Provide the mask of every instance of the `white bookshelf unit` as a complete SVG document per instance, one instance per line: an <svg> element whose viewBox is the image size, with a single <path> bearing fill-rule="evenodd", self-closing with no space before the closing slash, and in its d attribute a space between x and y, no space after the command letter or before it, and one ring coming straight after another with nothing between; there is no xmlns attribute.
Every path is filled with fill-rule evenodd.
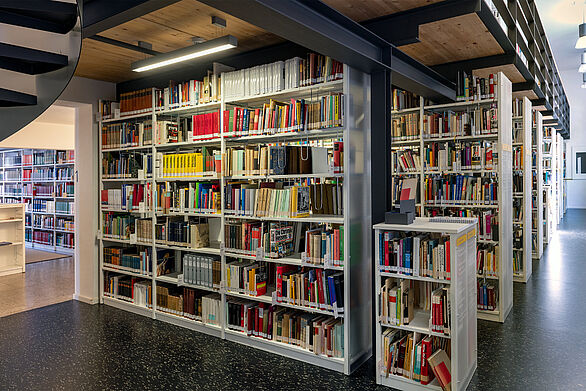
<svg viewBox="0 0 586 391"><path fill-rule="evenodd" d="M74 197L74 151L62 150L11 149L0 152L0 199L3 204L21 203L25 204L25 239L27 247L64 254L73 254L74 250L75 222Z"/></svg>
<svg viewBox="0 0 586 391"><path fill-rule="evenodd" d="M533 259L540 259L543 253L544 243L544 227L543 223L544 219L543 172L542 155L543 121L541 112L534 110L533 115L532 144L532 242L533 250L532 255Z"/></svg>
<svg viewBox="0 0 586 391"><path fill-rule="evenodd" d="M564 184L565 186L564 177L564 149L565 145L564 140L560 134L556 132L556 170L557 192L557 224L559 225L564 215L564 203L565 191Z"/></svg>
<svg viewBox="0 0 586 391"><path fill-rule="evenodd" d="M435 105L425 105L421 98L419 107L393 111L392 116L402 116L417 113L418 128L414 135L392 139L391 144L393 150L410 149L422 151L433 143L454 143L477 142L483 145L490 145L494 155L498 156L498 163L496 167L482 165L468 168L458 167L431 167L424 161L423 153L419 152L421 163L419 169L400 174L420 178L418 195L424 215L428 217L436 213L440 215L453 215L461 217L485 216L489 211L495 213L498 224L498 241L478 237L478 250L485 248L493 249L498 259L492 274L478 274L478 282L488 286L497 285L497 307L493 310L478 309L478 318L491 321L504 322L512 308L513 282L513 252L512 201L513 197L512 184L512 84L501 71L496 75L495 98ZM426 114L449 112L457 114L468 113L477 109L496 108L498 113L497 122L497 131L464 136L458 135L424 135L425 119ZM451 177L462 175L479 177L498 184L497 200L476 202L440 199L434 202L426 200L425 188L427 179ZM396 176L397 168L391 172Z"/></svg>
<svg viewBox="0 0 586 391"><path fill-rule="evenodd" d="M513 281L526 283L532 274L532 211L531 207L532 197L532 169L531 165L532 151L531 141L532 127L532 106L528 97L513 101L515 107L513 119L513 149L514 153L513 164L513 200L514 209L519 208L521 212L514 213L513 228Z"/></svg>
<svg viewBox="0 0 586 391"><path fill-rule="evenodd" d="M555 182L554 178L555 170L555 132L553 128L547 126L543 126L542 151L542 158L541 162L543 169L543 236L544 246L550 242L554 229L554 222L555 200L556 195L555 190Z"/></svg>
<svg viewBox="0 0 586 391"><path fill-rule="evenodd" d="M449 347L450 355L451 390L466 390L477 366L476 275L476 241L477 223L475 219L441 218L418 218L413 224L407 225L387 224L381 223L373 226L375 233L375 280L374 291L376 307L376 383L402 390L441 390L437 378L425 385L417 380L417 370L404 372L400 375L391 373L387 375L384 340L385 332L412 333L414 348L410 349L410 368L416 367L414 358L419 340L428 337L436 338ZM421 273L415 271L419 266L417 254L421 256L424 246L421 241L421 250L413 243L411 263L413 268L405 269L381 265L388 251L381 249L381 239L384 247L385 234L423 236L422 240L440 234L449 245L449 250L450 268L450 279L440 273L432 275L437 278L423 277ZM443 319L450 326L440 332L436 329L432 330L433 311L426 299L427 307L415 309L410 322L395 322L384 318L381 306L387 299L392 302L381 290L392 285L386 283L389 278L394 286L404 286L407 291L425 286L428 291L442 289L446 292L449 315ZM448 245L444 242L438 253ZM436 259L439 264L442 257L438 255ZM398 334L395 338L400 339L404 335ZM435 270L442 270L438 265Z"/></svg>
<svg viewBox="0 0 586 391"><path fill-rule="evenodd" d="M372 299L370 177L368 169L370 157L370 107L369 94L370 76L344 65L342 79L268 93L226 98L226 76L222 74L222 94L217 101L184 107L156 109L154 89L152 107L138 114L100 120L100 130L104 125L137 122L151 122L154 144L104 149L100 143L101 156L111 153L153 156L151 174L141 166L134 176L125 178L101 177L100 190L119 189L122 184L141 184L150 187L151 201L144 201L132 210L100 208L100 226L98 232L100 247L100 296L103 303L218 337L341 372L349 374L372 355L371 306ZM344 115L342 126L278 133L271 131L256 135L245 135L222 131L229 120L220 114L220 134L208 140L190 140L174 143L157 144L161 120L180 121L193 115L229 110L235 107L258 108L272 99L287 103L294 99L305 99L309 102L331 93L343 93L341 111ZM292 181L296 178L313 183L323 183L327 180L343 183L341 196L343 213L338 215L312 214L307 217L274 217L240 213L234 214L227 206L227 187L237 181L258 188L260 182ZM229 262L234 259L254 261L266 267L290 265L327 273L342 273L344 307L331 306L311 307L308 303L278 301L274 286L268 286L266 294L257 296L248 291L232 287L228 275ZM233 222L240 224L246 222L263 224L293 222L295 227L304 222L342 228L343 258L340 267L328 258L322 264L310 265L311 260L298 251L285 257L273 258L260 246L254 251L238 251L225 241L227 228ZM263 305L265 313L270 305L276 310L284 308L298 311L299 316L320 315L328 322L342 321L341 334L337 335L336 345L341 355L317 354L296 344L251 335L229 323L230 304L238 303ZM284 145L320 146L332 154L335 140L343 141L343 173L299 174L223 175L228 164L226 153L229 147ZM221 193L221 206L215 209L180 211L166 211L154 206L160 195L158 188L165 183L195 183L203 181L213 183ZM136 270L104 263L104 249L112 246L141 247L151 254L150 270L157 271L157 251L170 250L174 253L174 273L162 275L145 270ZM201 152L203 146L221 153L221 170L184 176L161 177L161 172L166 166L162 153ZM158 303L160 289L180 289L192 288L204 296L211 294L219 304L214 323L204 316L196 318L181 310L172 311ZM165 219L178 217L184 221L207 220L209 227L209 247L193 248L157 240L158 225ZM210 255L221 262L221 277L210 286L187 284L182 262L185 254ZM106 235L103 230L106 211L123 218L147 219L151 230L145 238L130 230L127 235ZM147 298L125 297L105 291L106 275L131 277L148 283Z"/></svg>
<svg viewBox="0 0 586 391"><path fill-rule="evenodd" d="M20 203L16 204L0 204L0 276L25 272L25 252L24 237L25 233L24 222L24 204Z"/></svg>

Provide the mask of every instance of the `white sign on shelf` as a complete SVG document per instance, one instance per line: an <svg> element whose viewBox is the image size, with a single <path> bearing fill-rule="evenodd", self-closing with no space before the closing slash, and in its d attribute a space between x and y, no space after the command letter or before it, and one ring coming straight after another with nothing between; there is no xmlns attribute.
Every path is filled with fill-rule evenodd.
<svg viewBox="0 0 586 391"><path fill-rule="evenodd" d="M256 261L264 261L264 249L262 247L258 247L256 250Z"/></svg>
<svg viewBox="0 0 586 391"><path fill-rule="evenodd" d="M135 233L131 233L129 238L130 242L130 244L136 244L137 242L137 234Z"/></svg>
<svg viewBox="0 0 586 391"><path fill-rule="evenodd" d="M274 291L272 293L272 305L276 305L277 303L277 293L278 292Z"/></svg>
<svg viewBox="0 0 586 391"><path fill-rule="evenodd" d="M115 119L119 119L120 117L120 109L114 109L113 112L113 116Z"/></svg>
<svg viewBox="0 0 586 391"><path fill-rule="evenodd" d="M182 286L184 283L184 276L183 274L179 274L177 278L177 286Z"/></svg>

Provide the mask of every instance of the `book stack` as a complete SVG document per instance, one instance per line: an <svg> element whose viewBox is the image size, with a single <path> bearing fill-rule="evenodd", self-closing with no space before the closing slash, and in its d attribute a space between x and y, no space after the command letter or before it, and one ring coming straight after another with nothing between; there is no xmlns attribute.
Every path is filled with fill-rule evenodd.
<svg viewBox="0 0 586 391"><path fill-rule="evenodd" d="M175 315L182 316L183 314L183 289L175 287L161 285L157 287L156 294L156 298L157 310Z"/></svg>
<svg viewBox="0 0 586 391"><path fill-rule="evenodd" d="M134 227L135 218L131 216L112 212L104 212L102 218L102 234L106 237L118 239L130 239L130 234L135 232Z"/></svg>
<svg viewBox="0 0 586 391"><path fill-rule="evenodd" d="M488 78L484 78L471 75L464 71L458 71L456 86L456 95L458 101L475 101L487 99L497 99L496 90L496 86L498 82L497 75L490 74Z"/></svg>
<svg viewBox="0 0 586 391"><path fill-rule="evenodd" d="M418 173L421 169L421 162L419 154L416 150L412 149L403 149L405 150L393 151L391 152L392 166L398 168L397 171L398 174L405 173Z"/></svg>
<svg viewBox="0 0 586 391"><path fill-rule="evenodd" d="M143 122L130 122L108 123L102 125L102 150L121 148L144 146L152 144L152 121L145 121ZM69 156L61 156L61 162L68 162L65 159Z"/></svg>
<svg viewBox="0 0 586 391"><path fill-rule="evenodd" d="M191 182L187 183L171 182L159 182L156 186L156 192L155 207L158 212L167 213L207 213L216 214L221 212L221 196L219 183L209 182Z"/></svg>
<svg viewBox="0 0 586 391"><path fill-rule="evenodd" d="M135 91L123 93L120 94L120 104L119 102L120 113L122 116L127 115L133 115L137 114L146 113L152 110L152 89L148 88Z"/></svg>
<svg viewBox="0 0 586 391"><path fill-rule="evenodd" d="M392 110L397 111L412 108L417 108L420 104L420 97L417 95L411 92L395 88L393 88L392 93Z"/></svg>
<svg viewBox="0 0 586 391"><path fill-rule="evenodd" d="M450 346L450 340L434 336L428 336L418 333L410 333L399 330L391 329L386 329L382 336L383 355L382 362L384 376L388 378L390 376L400 376L414 381L422 385L427 385L435 379L434 370L431 365L434 354L440 352L444 352L449 358ZM449 362L445 368L449 375L451 365Z"/></svg>
<svg viewBox="0 0 586 391"><path fill-rule="evenodd" d="M178 217L165 217L156 221L155 228L155 242L160 244L167 245L197 248L205 247L209 246L209 224L206 222L185 220Z"/></svg>
<svg viewBox="0 0 586 391"><path fill-rule="evenodd" d="M478 176L450 174L442 176L429 176L424 179L424 199L427 204L432 205L442 205L446 204L463 205L472 205L476 204L493 205L498 205L498 182L492 178Z"/></svg>
<svg viewBox="0 0 586 391"><path fill-rule="evenodd" d="M152 222L150 218L146 219L135 219L135 231L137 238L138 242L146 243L150 243L152 240Z"/></svg>
<svg viewBox="0 0 586 391"><path fill-rule="evenodd" d="M102 160L102 178L107 179L121 179L125 178L132 179L144 179L152 174L152 154L129 152L109 152L104 154ZM71 175L62 179L71 180Z"/></svg>
<svg viewBox="0 0 586 391"><path fill-rule="evenodd" d="M114 267L119 266L134 272L146 275L150 275L152 269L151 258L151 248L147 247L140 248L136 247L130 247L110 246L108 247L104 247L103 252L103 261L107 266Z"/></svg>
<svg viewBox="0 0 586 391"><path fill-rule="evenodd" d="M202 147L200 151L192 153L157 153L157 164L159 168L157 175L158 178L189 177L216 176L220 167L217 161L221 155L220 151L216 149L208 147Z"/></svg>
<svg viewBox="0 0 586 391"><path fill-rule="evenodd" d="M102 210L127 211L131 211L146 212L150 210L152 201L151 200L151 186L150 182L145 184L124 184L118 189L105 189L101 191L101 200Z"/></svg>
<svg viewBox="0 0 586 391"><path fill-rule="evenodd" d="M335 266L339 267L343 266L344 254L344 225L334 225L330 228L323 226L305 231L305 242L304 251L302 254L302 263L309 265L322 265Z"/></svg>
<svg viewBox="0 0 586 391"><path fill-rule="evenodd" d="M259 263L248 260L231 260L226 262L226 287L228 291L255 296L261 296L267 294L267 287L269 283L274 281L274 264L265 262Z"/></svg>
<svg viewBox="0 0 586 391"><path fill-rule="evenodd" d="M480 135L494 134L498 132L498 110L496 104L487 108L483 107L474 108L464 112L445 111L425 114L423 120L423 135L424 139L435 138Z"/></svg>
<svg viewBox="0 0 586 391"><path fill-rule="evenodd" d="M391 122L391 135L394 140L414 140L419 139L420 135L419 126L419 115L418 111L413 113L403 114L393 116Z"/></svg>
<svg viewBox="0 0 586 391"><path fill-rule="evenodd" d="M427 170L434 171L451 170L455 171L464 170L496 170L498 162L498 158L496 153L494 153L493 143L484 141L477 141L475 142L437 142L427 143L423 152L425 166Z"/></svg>
<svg viewBox="0 0 586 391"><path fill-rule="evenodd" d="M393 273L424 277L428 277L440 280L451 280L451 253L449 237L431 234L407 235L401 234L397 235L387 231L385 232L380 232L376 241L379 256L378 260L379 270Z"/></svg>
<svg viewBox="0 0 586 391"><path fill-rule="evenodd" d="M290 103L276 101L272 99L267 103L263 104L262 108L251 109L243 107L234 107L223 112L224 120L223 133L225 137L234 137L281 133L296 132L338 127L343 126L343 111L344 97L342 93L332 93L312 100L300 99L291 99Z"/></svg>
<svg viewBox="0 0 586 391"><path fill-rule="evenodd" d="M183 282L190 285L219 289L221 280L221 260L215 257L205 256L194 254L183 254Z"/></svg>

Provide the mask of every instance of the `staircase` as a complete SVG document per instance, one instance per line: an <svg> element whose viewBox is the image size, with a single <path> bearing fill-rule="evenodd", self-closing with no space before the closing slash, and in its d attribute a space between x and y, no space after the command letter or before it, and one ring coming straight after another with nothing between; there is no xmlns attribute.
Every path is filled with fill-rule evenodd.
<svg viewBox="0 0 586 391"><path fill-rule="evenodd" d="M42 114L61 94L73 76L79 59L81 47L81 4L82 0L61 0L0 0L0 141L16 132Z"/></svg>

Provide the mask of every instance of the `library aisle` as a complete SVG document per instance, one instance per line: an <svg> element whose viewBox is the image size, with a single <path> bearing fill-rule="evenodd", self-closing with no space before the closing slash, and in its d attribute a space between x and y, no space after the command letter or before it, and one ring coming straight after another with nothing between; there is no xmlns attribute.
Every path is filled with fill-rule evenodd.
<svg viewBox="0 0 586 391"><path fill-rule="evenodd" d="M73 300L63 303L11 316L0 318L0 382L4 389L75 389L92 390L115 389L191 389L205 383L205 388L217 390L230 389L250 390L273 389L276 383L282 389L309 390L325 389L348 390L389 390L375 385L374 358L349 376L216 338L107 306L90 306ZM504 324L478 320L478 368L467 390L576 390L586 385L586 343L581 326L586 320L586 301L571 299L583 296L583 282L586 277L586 266L583 255L586 251L586 210L570 209L562 221L541 261L534 261L533 275L527 284L516 284L513 310ZM24 339L30 342L24 347L20 344ZM16 354L19 360L6 359ZM5 298L3 289L0 298Z"/></svg>

